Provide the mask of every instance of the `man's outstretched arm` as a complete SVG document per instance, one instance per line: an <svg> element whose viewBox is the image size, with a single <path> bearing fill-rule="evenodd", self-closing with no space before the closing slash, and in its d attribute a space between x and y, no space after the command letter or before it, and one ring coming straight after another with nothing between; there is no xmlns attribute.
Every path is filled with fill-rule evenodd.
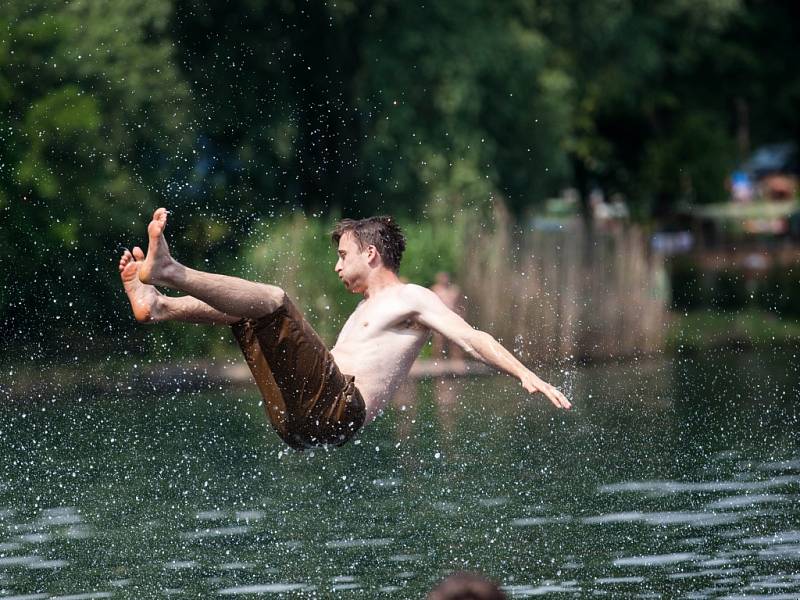
<svg viewBox="0 0 800 600"><path fill-rule="evenodd" d="M427 327L436 331L459 346L472 357L519 379L523 387L530 393L541 392L555 405L561 408L569 409L572 405L561 392L535 375L488 333L473 328L462 318L450 309L431 291L420 286L407 286L406 291L418 321Z"/></svg>

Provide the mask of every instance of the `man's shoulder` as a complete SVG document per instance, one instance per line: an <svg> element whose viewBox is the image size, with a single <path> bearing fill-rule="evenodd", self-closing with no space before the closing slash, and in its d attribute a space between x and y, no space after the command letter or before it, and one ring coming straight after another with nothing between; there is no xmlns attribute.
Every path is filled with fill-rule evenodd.
<svg viewBox="0 0 800 600"><path fill-rule="evenodd" d="M406 283L401 285L397 295L401 298L410 301L417 301L426 299L432 294L431 290L425 287L411 283Z"/></svg>
<svg viewBox="0 0 800 600"><path fill-rule="evenodd" d="M425 309L430 306L441 302L438 296L428 288L420 285L410 283L406 283L401 286L395 297L403 304L405 308L413 312L418 312Z"/></svg>
<svg viewBox="0 0 800 600"><path fill-rule="evenodd" d="M423 286L417 284L411 283L404 283L401 287L401 291L405 293L412 293L412 294L428 292L431 290Z"/></svg>

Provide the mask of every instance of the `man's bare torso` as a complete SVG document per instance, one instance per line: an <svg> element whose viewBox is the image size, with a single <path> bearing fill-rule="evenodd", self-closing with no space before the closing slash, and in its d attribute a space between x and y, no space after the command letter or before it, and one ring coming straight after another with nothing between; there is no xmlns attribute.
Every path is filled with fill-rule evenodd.
<svg viewBox="0 0 800 600"><path fill-rule="evenodd" d="M403 296L410 284L400 284L379 291L360 303L344 325L331 352L340 370L344 373L355 377L355 383L364 398L367 409L367 422L371 421L385 405L406 377L421 348L428 339L430 331L415 320L409 303Z"/></svg>

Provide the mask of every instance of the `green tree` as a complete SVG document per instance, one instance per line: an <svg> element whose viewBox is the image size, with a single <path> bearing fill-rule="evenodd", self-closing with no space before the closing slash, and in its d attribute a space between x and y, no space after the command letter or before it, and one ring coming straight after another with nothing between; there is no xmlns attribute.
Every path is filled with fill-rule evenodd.
<svg viewBox="0 0 800 600"><path fill-rule="evenodd" d="M735 81L726 60L744 40L729 40L725 34L747 13L740 0L725 0L636 2L632 0L604 0L592 2L540 0L537 21L559 50L560 64L576 81L575 114L570 148L579 187L586 191L594 185L625 193L643 214L665 209L678 200L689 198L700 201L719 200L724 193L723 176L732 165L735 146L731 99L724 90L730 89Z"/></svg>
<svg viewBox="0 0 800 600"><path fill-rule="evenodd" d="M118 280L114 275L118 243L126 241L133 226L141 233L142 220L157 199L170 195L169 177L185 168L190 156L185 123L189 92L171 58L173 50L167 35L170 5L157 0L122 0L111 4L80 0L69 3L40 0L32 2L9 2L0 6L0 107L2 139L0 146L0 245L4 251L0 259L0 310L4 317L4 334L24 337L43 338L62 328L91 337L97 317L109 318L118 307Z"/></svg>
<svg viewBox="0 0 800 600"><path fill-rule="evenodd" d="M364 45L371 61L363 66L360 85L363 110L371 113L363 155L363 168L388 205L418 207L434 198L456 196L468 201L485 201L491 194L504 194L513 208L521 209L547 197L569 178L565 149L571 114L569 96L572 83L568 74L553 65L551 45L522 14L523 2L493 4L472 0L466 2L425 4L382 3L374 10L375 25Z"/></svg>
<svg viewBox="0 0 800 600"><path fill-rule="evenodd" d="M208 118L201 126L210 139L219 184L214 197L236 197L262 214L266 208L300 206L311 212L338 209L357 215L377 210L416 211L436 196L458 196L486 201L491 194L501 193L519 208L551 194L568 176L565 148L570 118L570 77L552 65L550 44L530 23L519 20L521 1L490 6L478 1L421 5L375 0L347 0L335 3L235 2L184 0L179 4L177 31L195 95Z"/></svg>

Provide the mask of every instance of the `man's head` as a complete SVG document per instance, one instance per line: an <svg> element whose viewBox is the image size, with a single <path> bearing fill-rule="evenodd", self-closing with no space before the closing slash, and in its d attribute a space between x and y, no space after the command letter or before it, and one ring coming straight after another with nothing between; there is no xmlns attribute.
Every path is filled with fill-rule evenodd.
<svg viewBox="0 0 800 600"><path fill-rule="evenodd" d="M405 239L399 227L391 216L379 216L359 220L345 219L339 222L331 234L332 241L337 248L339 257L334 269L350 291L360 292L366 278L371 269L384 268L397 274L405 244Z"/></svg>

